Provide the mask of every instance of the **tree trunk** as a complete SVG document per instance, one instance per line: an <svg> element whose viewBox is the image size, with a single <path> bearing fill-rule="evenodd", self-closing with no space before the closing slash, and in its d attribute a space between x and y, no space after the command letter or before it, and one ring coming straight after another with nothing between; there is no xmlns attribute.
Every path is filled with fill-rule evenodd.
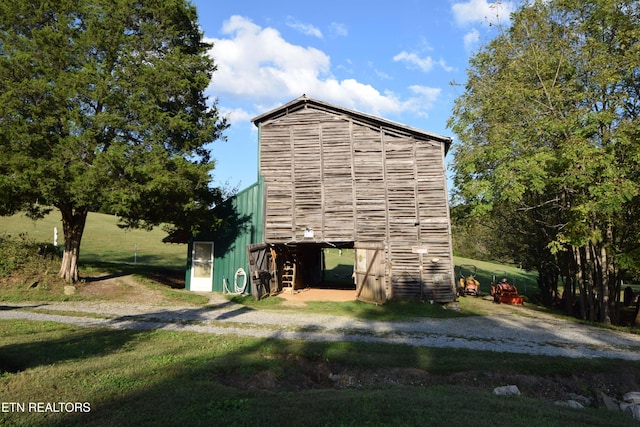
<svg viewBox="0 0 640 427"><path fill-rule="evenodd" d="M583 256L583 260L582 264L583 272L582 274L584 285L586 292L588 308L588 321L596 321L596 296L594 292L596 284L594 280L591 251L591 245L587 245L581 249L581 256Z"/></svg>
<svg viewBox="0 0 640 427"><path fill-rule="evenodd" d="M611 227L608 227L604 233L605 235L603 241L599 245L598 267L598 272L600 276L601 296L600 300L601 306L601 312L600 321L606 324L611 324L612 322L610 307L610 292L612 284L612 279L610 272L610 259L606 245L610 242L611 234Z"/></svg>
<svg viewBox="0 0 640 427"><path fill-rule="evenodd" d="M563 290L562 295L562 305L563 309L567 315L572 316L574 312L574 307L576 296L576 289L574 277L571 273L571 269L573 265L572 260L572 253L567 252L563 252L554 256L557 269L558 283L562 283Z"/></svg>
<svg viewBox="0 0 640 427"><path fill-rule="evenodd" d="M614 237L614 230L612 226L607 226L607 240L609 243L609 248L606 253L607 257L606 272L608 291L608 313L610 322L616 325L620 323L620 317L619 306L621 290L621 281L619 278L617 269L613 254L614 253L613 249L615 240Z"/></svg>
<svg viewBox="0 0 640 427"><path fill-rule="evenodd" d="M586 320L587 316L586 310L587 304L587 293L583 275L583 268L582 259L579 247L572 246L572 250L573 258L573 262L575 266L575 281L580 293L579 298L580 319Z"/></svg>
<svg viewBox="0 0 640 427"><path fill-rule="evenodd" d="M65 239L64 250L61 267L58 275L66 281L71 282L75 282L79 280L78 262L80 254L80 246L88 213L88 209L84 208L75 209L72 207L59 207L62 215L63 230Z"/></svg>

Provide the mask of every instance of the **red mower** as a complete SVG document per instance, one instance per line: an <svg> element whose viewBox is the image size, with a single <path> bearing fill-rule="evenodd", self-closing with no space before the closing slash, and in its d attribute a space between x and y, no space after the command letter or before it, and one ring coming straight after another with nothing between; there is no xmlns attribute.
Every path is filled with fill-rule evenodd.
<svg viewBox="0 0 640 427"><path fill-rule="evenodd" d="M501 277L494 274L492 283L491 284L491 295L493 296L494 302L499 303L515 305L523 305L524 301L523 297L519 295L516 286L509 283L505 275L496 282L496 277Z"/></svg>

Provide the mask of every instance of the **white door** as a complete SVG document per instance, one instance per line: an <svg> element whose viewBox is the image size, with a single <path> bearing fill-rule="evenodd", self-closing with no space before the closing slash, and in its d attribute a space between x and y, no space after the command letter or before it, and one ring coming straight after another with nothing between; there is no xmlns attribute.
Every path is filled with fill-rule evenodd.
<svg viewBox="0 0 640 427"><path fill-rule="evenodd" d="M190 291L209 292L213 291L213 263L214 259L213 242L194 242L192 252L192 261L191 272Z"/></svg>

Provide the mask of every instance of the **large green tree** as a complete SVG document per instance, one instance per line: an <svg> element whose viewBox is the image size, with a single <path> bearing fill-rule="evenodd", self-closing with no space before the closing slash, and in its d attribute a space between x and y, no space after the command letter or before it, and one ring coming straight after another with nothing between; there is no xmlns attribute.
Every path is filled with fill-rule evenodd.
<svg viewBox="0 0 640 427"><path fill-rule="evenodd" d="M637 140L640 130L640 3L636 1L612 0L536 0L526 2L512 15L511 24L472 58L464 94L457 99L450 125L459 138L454 157L455 182L461 198L482 216L506 209L514 220L510 233L515 233L526 250L520 254L528 266L538 269L542 288L550 301L557 299L558 281L564 282L566 306L580 306L581 316L606 322L615 321L622 277L627 269L634 267L633 255L640 243L637 232L640 160L640 147Z"/></svg>
<svg viewBox="0 0 640 427"><path fill-rule="evenodd" d="M106 207L121 217L125 226L148 227L167 222L184 229L197 226L207 211L223 194L209 185L214 164L206 144L220 138L228 124L219 116L215 101L211 102L203 95L216 65L206 53L211 46L203 42L194 6L186 0L13 0L0 3L0 193L0 214L7 215L23 209L34 217L42 216L50 207L57 208L62 216L65 244L60 276L69 281L77 280L80 245L88 212Z"/></svg>

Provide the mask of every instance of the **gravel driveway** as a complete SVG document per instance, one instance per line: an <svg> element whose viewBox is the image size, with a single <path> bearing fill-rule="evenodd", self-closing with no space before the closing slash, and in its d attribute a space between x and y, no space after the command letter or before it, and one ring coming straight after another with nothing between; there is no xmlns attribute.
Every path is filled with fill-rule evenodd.
<svg viewBox="0 0 640 427"><path fill-rule="evenodd" d="M402 344L429 347L446 347L555 356L594 358L598 357L640 360L640 336L583 325L553 317L542 313L515 307L486 316L445 319L424 319L398 322L363 320L345 317L309 314L302 309L295 312L255 310L228 301L220 295L213 295L209 304L203 307L174 307L106 302L58 302L27 304L0 303L0 319L24 319L59 322L85 327L101 327L144 330L162 329L217 334L229 334L252 337L315 341L359 341ZM519 314L512 310L522 310Z"/></svg>

